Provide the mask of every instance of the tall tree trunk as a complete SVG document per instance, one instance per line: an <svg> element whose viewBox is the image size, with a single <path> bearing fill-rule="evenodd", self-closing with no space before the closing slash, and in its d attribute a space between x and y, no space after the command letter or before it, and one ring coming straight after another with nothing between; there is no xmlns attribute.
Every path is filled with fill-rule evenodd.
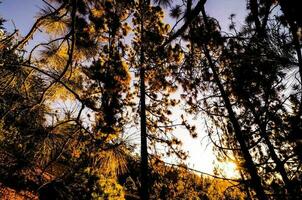
<svg viewBox="0 0 302 200"><path fill-rule="evenodd" d="M292 21L289 18L289 23L291 34L292 32L293 39L293 43L297 56L299 67L299 73L301 86L300 90L302 90L302 59L301 46L298 35L298 28L296 24ZM301 96L300 103L298 111L298 116L297 116L299 119L302 114L302 94Z"/></svg>
<svg viewBox="0 0 302 200"><path fill-rule="evenodd" d="M301 151L302 147L301 143L297 142L302 139L301 129L302 119L301 121L302 113L302 93L301 95L302 87L302 61L301 42L301 38L299 38L298 32L302 27L302 23L301 16L299 8L299 1L294 0L290 1L284 0L280 0L279 2L282 10L286 19L287 20L289 25L289 29L292 35L293 39L293 45L297 55L299 72L300 80L300 92L299 90L300 96L300 101L298 107L297 112L294 117L294 121L292 124L292 130L296 145L296 152L301 162L302 159L302 155Z"/></svg>
<svg viewBox="0 0 302 200"><path fill-rule="evenodd" d="M141 0L140 3L140 12L141 20L140 24L141 32L141 36L140 68L140 115L141 137L141 192L141 199L144 200L149 200L148 181L148 175L149 171L148 166L148 153L147 138L146 117L146 113L145 82L145 68L144 47L144 20L143 13L147 2L143 0Z"/></svg>
<svg viewBox="0 0 302 200"><path fill-rule="evenodd" d="M287 175L284 165L280 159L279 158L275 150L273 145L270 140L267 134L266 127L266 125L262 122L253 105L250 101L248 95L243 91L242 90L244 97L244 103L246 107L250 109L254 117L255 121L258 125L260 129L260 134L262 138L264 138L265 143L267 146L269 150L269 152L274 162L275 162L277 171L279 172L282 178L286 188L290 191L291 190L290 181ZM256 30L260 39L264 39L267 35L265 31L265 28L272 3L271 1L267 1L265 2L266 6L266 15L265 15L263 23L261 25L259 18L258 6L259 7L257 0L250 0L250 8L254 21L256 28ZM300 55L301 58L301 52L297 52L298 56L298 60ZM300 75L302 74L301 66L299 67ZM294 42L296 45L296 39L294 35Z"/></svg>
<svg viewBox="0 0 302 200"><path fill-rule="evenodd" d="M144 84L145 69L141 66L140 73L140 112L141 132L141 199L144 200L148 200L149 198L148 185L148 171L149 173L148 165L148 161L147 140L146 119L146 115L145 94L145 82Z"/></svg>
<svg viewBox="0 0 302 200"><path fill-rule="evenodd" d="M298 32L299 28L302 28L301 25L301 15L302 14L298 15L299 9L299 2L294 0L290 1L282 0L280 0L280 4L282 12L283 12L286 19L287 20L289 25L289 29L293 37L293 45L297 55L298 63L299 67L299 71L301 87L302 87L302 57L300 39L299 41ZM301 101L299 106L298 115L298 119L302 114L302 94L301 97Z"/></svg>
<svg viewBox="0 0 302 200"><path fill-rule="evenodd" d="M239 123L234 112L228 95L223 86L218 74L216 70L216 67L213 61L209 51L207 45L204 45L203 48L207 61L208 59L209 66L213 74L214 80L215 81L217 85L223 100L228 113L229 118L233 126L236 139L239 143L243 157L245 162L245 166L249 173L251 178L251 184L254 189L259 200L267 200L268 198L263 189L260 176L259 176L251 155L247 146ZM202 13L206 27L206 28L209 32L210 28L210 27L207 20L207 16L203 6L202 11Z"/></svg>
<svg viewBox="0 0 302 200"><path fill-rule="evenodd" d="M279 158L276 152L275 151L274 147L269 138L266 129L266 125L261 121L259 116L256 111L255 108L248 98L247 94L244 94L245 98L244 101L246 105L246 107L250 109L255 119L256 124L259 126L260 130L260 134L262 138L264 138L265 143L267 146L269 150L269 152L274 162L275 162L277 171L279 172L288 191L291 191L291 187L289 178L288 177L283 163Z"/></svg>
<svg viewBox="0 0 302 200"><path fill-rule="evenodd" d="M228 96L225 90L224 89L222 84L216 71L216 66L215 68L214 64L211 59L210 55L208 51L205 46L205 53L211 69L214 76L214 80L216 83L218 87L228 112L229 118L233 126L235 134L235 136L241 148L242 154L245 160L245 165L251 177L251 183L253 188L255 189L257 196L260 200L264 200L268 199L266 195L262 186L260 177L259 176L251 155L245 142L240 126L233 110Z"/></svg>

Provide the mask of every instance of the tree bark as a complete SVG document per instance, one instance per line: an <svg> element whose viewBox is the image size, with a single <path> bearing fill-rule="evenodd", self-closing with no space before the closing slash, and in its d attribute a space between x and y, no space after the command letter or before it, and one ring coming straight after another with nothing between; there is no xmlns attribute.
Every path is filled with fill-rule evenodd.
<svg viewBox="0 0 302 200"><path fill-rule="evenodd" d="M147 2L143 0L140 1L140 5L141 25L140 23L141 33L141 40L140 61L140 112L141 144L141 199L144 200L148 200L149 198L148 183L148 175L149 171L148 166L148 153L147 138L146 117L146 100L145 95L146 97L145 86L145 71L144 44L143 46L144 38L144 19L143 14L146 7L145 8Z"/></svg>
<svg viewBox="0 0 302 200"><path fill-rule="evenodd" d="M225 107L227 110L229 118L233 126L236 139L240 145L242 154L244 158L245 166L249 173L250 174L252 187L253 187L259 200L267 200L268 198L263 189L260 176L258 174L257 169L253 161L252 157L246 144L244 139L242 130L234 112L228 95L223 86L218 74L216 70L216 67L212 59L208 49L207 45L204 45L203 48L207 61L208 59L209 66L213 74L214 80L216 83L221 94L223 100L225 104ZM202 11L202 13L206 27L210 31L209 26L207 21L207 17L203 6Z"/></svg>
<svg viewBox="0 0 302 200"><path fill-rule="evenodd" d="M291 191L290 181L288 177L283 163L279 158L276 152L275 151L274 147L269 138L266 129L266 125L260 120L259 116L256 111L253 105L245 94L246 98L245 97L244 101L246 105L251 111L255 119L256 124L258 125L260 129L260 134L262 138L263 136L266 145L267 145L270 154L272 158L276 165L276 168L280 174L286 187L288 191Z"/></svg>

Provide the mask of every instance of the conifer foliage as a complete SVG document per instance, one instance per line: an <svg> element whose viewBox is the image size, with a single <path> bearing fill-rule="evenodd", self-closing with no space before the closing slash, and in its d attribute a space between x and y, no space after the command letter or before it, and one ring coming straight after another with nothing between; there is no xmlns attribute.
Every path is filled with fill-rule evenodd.
<svg viewBox="0 0 302 200"><path fill-rule="evenodd" d="M42 6L27 34L20 36L18 30L7 32L4 19L0 19L0 199L40 199L44 200L87 199L246 199L301 199L302 123L302 72L301 35L302 24L297 0L246 0L246 9L240 12L247 14L242 27L235 25L233 13L229 19L229 30L221 30L220 22L208 14L206 8L207 0L200 0L42 0ZM217 168L210 174L191 169L184 164L188 156L182 147L183 141L179 139L179 132L193 138L206 134L218 161L236 164L237 176L227 177ZM202 133L191 118L196 118L198 124L206 124ZM40 41L39 33L49 41Z"/></svg>

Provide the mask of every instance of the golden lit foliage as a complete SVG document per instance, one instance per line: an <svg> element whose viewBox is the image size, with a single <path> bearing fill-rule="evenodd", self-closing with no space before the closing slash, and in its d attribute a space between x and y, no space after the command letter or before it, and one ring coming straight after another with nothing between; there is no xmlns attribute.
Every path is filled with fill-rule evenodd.
<svg viewBox="0 0 302 200"><path fill-rule="evenodd" d="M122 186L113 178L103 176L102 175L98 181L98 186L100 191L99 194L95 193L96 192L92 193L92 199L95 200L104 200L102 199L111 200L124 200L124 191Z"/></svg>
<svg viewBox="0 0 302 200"><path fill-rule="evenodd" d="M59 42L53 42L45 47L44 49L40 51L40 55L45 65L49 66L49 68L57 70L62 70L65 66L67 62L68 56L68 48L66 42L61 42L57 41Z"/></svg>

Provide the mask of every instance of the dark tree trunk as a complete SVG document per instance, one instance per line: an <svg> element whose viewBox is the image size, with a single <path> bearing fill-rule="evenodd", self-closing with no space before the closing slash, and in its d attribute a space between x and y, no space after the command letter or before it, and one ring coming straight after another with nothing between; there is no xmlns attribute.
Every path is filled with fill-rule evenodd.
<svg viewBox="0 0 302 200"><path fill-rule="evenodd" d="M210 67L213 73L215 82L218 86L219 90L221 94L231 122L233 126L235 134L235 136L241 148L242 154L245 160L245 166L247 169L251 177L251 182L252 186L255 190L258 198L260 199L258 200L264 200L268 199L264 191L262 186L260 177L259 176L251 155L246 144L239 124L237 119L236 118L229 99L228 96L225 91L217 73L214 65L211 61L210 53L205 50L207 59L208 59Z"/></svg>
<svg viewBox="0 0 302 200"><path fill-rule="evenodd" d="M145 95L145 82L144 84L145 69L142 67L140 70L140 112L141 132L141 200L145 200L149 199L148 186L148 160L147 141L146 118L146 114Z"/></svg>
<svg viewBox="0 0 302 200"><path fill-rule="evenodd" d="M270 140L266 130L266 125L261 121L259 116L256 111L255 108L248 98L247 94L244 94L245 98L244 101L246 105L251 111L255 119L256 124L259 126L260 130L260 134L263 139L264 137L265 144L268 146L269 152L274 162L275 162L277 171L280 173L286 188L290 191L291 191L291 187L289 178L288 177L283 163L279 158L277 154L273 145Z"/></svg>
<svg viewBox="0 0 302 200"><path fill-rule="evenodd" d="M145 9L145 4L149 2L142 0L140 2L141 28L141 42L140 63L140 114L141 136L141 199L144 200L148 200L149 198L148 183L148 175L149 171L148 166L148 155L147 136L146 119L146 115L145 84L145 63L143 43L144 41L144 24L143 13Z"/></svg>
<svg viewBox="0 0 302 200"><path fill-rule="evenodd" d="M251 155L249 151L248 147L246 143L239 123L233 110L229 97L222 84L218 74L216 70L216 67L212 59L209 51L207 45L204 45L203 49L207 60L208 60L209 66L213 74L214 80L216 83L220 92L226 108L228 113L229 118L233 126L236 139L238 142L240 146L243 157L245 161L245 166L249 173L251 178L251 185L254 189L259 200L267 200L268 198L263 189L260 176L258 174L257 169L254 163ZM210 29L209 25L207 21L207 16L203 6L202 11L202 13L207 30L209 31Z"/></svg>

